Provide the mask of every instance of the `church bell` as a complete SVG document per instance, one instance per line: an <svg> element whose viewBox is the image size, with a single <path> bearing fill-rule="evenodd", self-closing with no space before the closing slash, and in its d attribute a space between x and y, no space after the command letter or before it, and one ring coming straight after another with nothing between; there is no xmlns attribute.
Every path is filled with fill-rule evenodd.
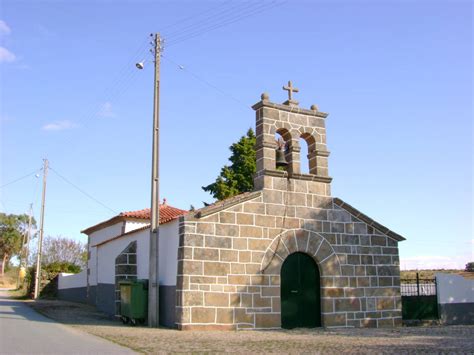
<svg viewBox="0 0 474 355"><path fill-rule="evenodd" d="M276 149L276 167L282 167L286 168L288 166L288 162L287 162L285 157L285 153L282 147Z"/></svg>

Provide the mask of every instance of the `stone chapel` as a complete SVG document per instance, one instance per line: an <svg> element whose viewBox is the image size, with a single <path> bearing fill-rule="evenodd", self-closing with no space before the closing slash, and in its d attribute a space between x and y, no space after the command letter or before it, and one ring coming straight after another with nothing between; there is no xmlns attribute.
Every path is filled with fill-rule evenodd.
<svg viewBox="0 0 474 355"><path fill-rule="evenodd" d="M325 122L328 114L319 111L315 104L309 109L301 108L291 95L296 90L288 83L289 99L282 104L271 102L268 94L262 94L261 100L252 107L256 111L257 171L254 180L254 190L179 217L179 239L177 264L175 319L178 328L184 330L219 329L256 329L310 327L391 327L401 325L401 310L399 256L398 244L404 238L375 221L341 199L331 195L331 178L328 171L328 156ZM277 170L275 137L277 133L284 139L287 170ZM300 173L301 159L309 159L309 174ZM299 138L306 140L308 151L300 151Z"/></svg>

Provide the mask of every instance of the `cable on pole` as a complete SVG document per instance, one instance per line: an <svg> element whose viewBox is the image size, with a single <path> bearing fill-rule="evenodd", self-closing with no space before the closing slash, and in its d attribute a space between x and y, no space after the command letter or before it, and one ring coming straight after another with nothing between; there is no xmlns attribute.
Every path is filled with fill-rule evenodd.
<svg viewBox="0 0 474 355"><path fill-rule="evenodd" d="M175 37L170 39L171 43L167 46L172 46L179 43L198 36L211 31L219 28L239 21L243 19L260 13L275 7L283 5L287 1L279 2L273 2L272 5L260 5L246 12L242 12L237 16L231 16L226 18L220 22L208 25L195 31L191 30L187 33L183 33Z"/></svg>
<svg viewBox="0 0 474 355"><path fill-rule="evenodd" d="M197 80L203 83L218 92L222 95L238 103L247 109L251 109L251 106L249 106L239 99L230 94L196 74L189 70L184 66L179 64L173 60L169 57L162 54L162 57L177 66L179 69L184 71L193 77Z"/></svg>
<svg viewBox="0 0 474 355"><path fill-rule="evenodd" d="M5 184L0 186L0 188L3 188L10 185L20 181L27 178L28 177L32 176L32 175L37 173L41 171L43 169L41 168L40 168L26 175L9 182Z"/></svg>
<svg viewBox="0 0 474 355"><path fill-rule="evenodd" d="M79 187L60 174L59 172L51 167L49 167L49 169L64 181L70 185L83 194L90 199L101 205L103 207L109 210L115 214L116 214L120 213L100 201Z"/></svg>

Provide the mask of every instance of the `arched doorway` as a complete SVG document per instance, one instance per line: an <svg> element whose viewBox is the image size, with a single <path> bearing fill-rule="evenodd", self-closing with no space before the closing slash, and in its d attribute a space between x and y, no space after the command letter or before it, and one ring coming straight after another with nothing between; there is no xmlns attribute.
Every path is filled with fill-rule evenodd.
<svg viewBox="0 0 474 355"><path fill-rule="evenodd" d="M299 327L304 327L309 328L321 326L320 287L320 278L318 266L310 256L304 253L297 252L288 256L284 262L281 269L281 319L282 327L287 329Z"/></svg>

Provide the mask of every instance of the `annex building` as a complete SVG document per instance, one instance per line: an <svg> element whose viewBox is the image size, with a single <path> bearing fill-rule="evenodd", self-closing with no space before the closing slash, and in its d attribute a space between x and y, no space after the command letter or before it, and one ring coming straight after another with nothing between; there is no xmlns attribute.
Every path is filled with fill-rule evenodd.
<svg viewBox="0 0 474 355"><path fill-rule="evenodd" d="M164 325L185 330L220 329L257 329L307 327L391 327L401 325L401 308L398 243L404 238L375 221L343 200L331 195L331 179L328 169L329 152L326 143L326 114L313 105L310 109L301 108L291 95L294 89L289 82L289 99L282 104L271 102L267 93L253 107L256 113L257 171L254 180L255 189L196 211L185 211L163 204L159 212L169 217L160 220L160 318ZM148 278L149 210L125 213L83 231L89 236L89 260L87 273L73 277L84 281L74 283L72 277L63 278L62 284L79 287L60 287L60 293L69 298L81 292L88 301L111 313L117 312L118 280L131 277ZM275 139L277 133L284 139L284 148L277 160ZM299 162L304 159L309 159L309 173L301 174ZM287 165L285 170L278 169L282 152ZM299 143L300 137L306 141L308 151L301 151Z"/></svg>

